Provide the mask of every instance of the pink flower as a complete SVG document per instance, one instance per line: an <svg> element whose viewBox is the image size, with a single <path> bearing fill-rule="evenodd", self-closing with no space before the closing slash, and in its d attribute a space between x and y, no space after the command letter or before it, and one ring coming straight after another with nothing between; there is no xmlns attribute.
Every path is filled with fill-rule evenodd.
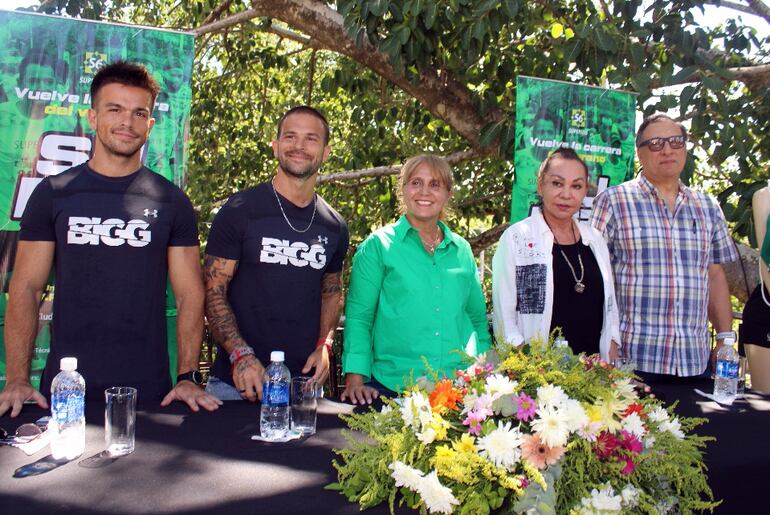
<svg viewBox="0 0 770 515"><path fill-rule="evenodd" d="M600 433L597 439L595 447L595 452L600 459L607 459L613 455L620 442L617 439L613 434L605 431L605 432Z"/></svg>
<svg viewBox="0 0 770 515"><path fill-rule="evenodd" d="M626 463L625 467L621 470L621 474L625 475L629 475L635 470L636 466L636 465L633 460L629 457L625 457L621 459Z"/></svg>
<svg viewBox="0 0 770 515"><path fill-rule="evenodd" d="M517 401L518 405L518 409L516 416L518 420L526 421L534 418L536 414L536 404L534 400L529 396L525 393L522 392L515 400Z"/></svg>
<svg viewBox="0 0 770 515"><path fill-rule="evenodd" d="M463 421L463 425L469 426L469 434L479 435L481 428L481 423L487 418L489 411L487 410L474 410L469 412L467 418Z"/></svg>
<svg viewBox="0 0 770 515"><path fill-rule="evenodd" d="M537 434L528 434L523 437L523 442L521 446L522 457L527 460L538 469L542 469L549 465L556 463L565 452L565 448L561 446L549 447L543 443Z"/></svg>
<svg viewBox="0 0 770 515"><path fill-rule="evenodd" d="M518 480L520 481L520 486L525 489L528 487L529 483L528 479L526 477L522 477Z"/></svg>
<svg viewBox="0 0 770 515"><path fill-rule="evenodd" d="M622 430L622 447L634 453L638 454L642 452L643 447L641 442L636 435Z"/></svg>

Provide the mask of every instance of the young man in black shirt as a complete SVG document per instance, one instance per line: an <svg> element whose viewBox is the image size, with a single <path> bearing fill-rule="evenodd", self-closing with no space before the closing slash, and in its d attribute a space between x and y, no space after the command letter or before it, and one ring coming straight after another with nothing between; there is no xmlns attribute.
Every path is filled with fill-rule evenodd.
<svg viewBox="0 0 770 515"><path fill-rule="evenodd" d="M271 143L278 162L276 174L270 183L261 184L232 196L217 214L210 232L205 258L206 310L210 326L220 346L207 390L223 400L244 399L255 401L262 396L263 375L272 350L284 350L287 364L293 375L313 373L318 382L325 381L329 373L329 355L342 304L341 271L348 244L348 229L342 217L314 192L317 172L330 153L328 123L318 111L305 105L288 111L279 122L277 138Z"/></svg>
<svg viewBox="0 0 770 515"><path fill-rule="evenodd" d="M46 399L28 381L30 359L37 325L38 302L53 265L56 285L52 339L48 361L41 380L41 392L48 392L62 356L78 357L78 368L86 381L87 397L99 399L108 386L137 386L140 401L159 401L165 406L175 400L186 402L192 410L217 408L221 402L195 385L202 333L203 289L201 280L195 215L189 200L178 187L142 166L140 152L155 121L151 116L159 86L142 66L119 61L102 69L94 78L91 88L92 106L88 113L89 126L96 132L91 160L41 182L33 192L22 219L19 244L6 315L5 337L8 366L6 387L0 394L0 416L10 408L12 417L18 414L25 399L46 407ZM166 339L165 288L168 276L178 304L177 330L179 373L177 385L171 390Z"/></svg>

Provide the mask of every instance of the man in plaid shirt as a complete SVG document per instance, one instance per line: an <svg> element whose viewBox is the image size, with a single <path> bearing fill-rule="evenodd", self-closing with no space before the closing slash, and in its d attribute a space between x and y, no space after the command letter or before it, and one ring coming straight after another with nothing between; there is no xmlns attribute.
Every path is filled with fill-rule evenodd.
<svg viewBox="0 0 770 515"><path fill-rule="evenodd" d="M620 317L622 353L639 372L681 376L696 376L707 373L710 356L712 364L725 337L731 334L732 312L727 281L721 263L737 260L737 255L720 208L713 198L685 186L680 180L687 156L685 127L663 114L656 114L646 119L639 128L636 138L637 153L642 170L638 178L603 191L594 201L591 222L606 237L613 266ZM710 353L707 317L717 330L717 347ZM645 373L647 380L655 377Z"/></svg>

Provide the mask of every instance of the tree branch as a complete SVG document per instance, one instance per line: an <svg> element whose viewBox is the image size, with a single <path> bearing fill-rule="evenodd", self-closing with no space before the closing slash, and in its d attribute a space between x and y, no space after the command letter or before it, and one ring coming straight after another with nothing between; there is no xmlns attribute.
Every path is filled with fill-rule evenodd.
<svg viewBox="0 0 770 515"><path fill-rule="evenodd" d="M502 234L511 225L508 223L502 223L472 238L469 238L468 241L470 244L473 252L476 256L481 251L498 242Z"/></svg>
<svg viewBox="0 0 770 515"><path fill-rule="evenodd" d="M393 165L389 166L383 166L342 172L326 175L319 175L317 182L319 184L344 181L356 179L395 175L400 172L401 165ZM479 153L473 150L461 151L450 154L445 157L448 163L453 166L459 163L480 157Z"/></svg>
<svg viewBox="0 0 770 515"><path fill-rule="evenodd" d="M310 37L309 44L315 48L330 50L346 56L377 74L415 98L431 113L448 124L474 148L488 156L497 151L497 145L482 147L479 142L480 128L501 118L503 114L494 109L482 117L477 111L474 94L464 85L430 68L421 71L419 80L411 81L396 71L391 64L388 55L380 51L364 38L359 46L348 34L340 14L319 0L252 0L250 9L224 19L198 27L193 32L198 35L221 30L232 25L244 22L258 16L270 17L281 21L300 32Z"/></svg>
<svg viewBox="0 0 770 515"><path fill-rule="evenodd" d="M223 19L199 26L198 28L191 31L195 36L198 36L214 32L219 32L231 26L236 25L259 16L261 14L254 9L250 9L245 11L238 13Z"/></svg>
<svg viewBox="0 0 770 515"><path fill-rule="evenodd" d="M749 88L754 89L761 88L760 92L765 90L770 84L770 64L758 64L757 65L729 68L725 70L732 75L734 79L745 83ZM699 71L685 78L676 82L677 84L683 84L702 81L703 73ZM664 86L659 79L655 79L650 84L649 88L650 90ZM665 86L671 86L675 84L669 84Z"/></svg>
<svg viewBox="0 0 770 515"><path fill-rule="evenodd" d="M210 23L219 18L219 17L224 11L228 10L231 4L232 4L232 0L223 0L218 6L213 9L210 13L204 20L201 25L205 25Z"/></svg>
<svg viewBox="0 0 770 515"><path fill-rule="evenodd" d="M765 19L770 24L770 7L761 0L747 0L755 14Z"/></svg>
<svg viewBox="0 0 770 515"><path fill-rule="evenodd" d="M737 11L749 14L758 15L750 6L727 0L708 0L704 3L716 6L729 8Z"/></svg>

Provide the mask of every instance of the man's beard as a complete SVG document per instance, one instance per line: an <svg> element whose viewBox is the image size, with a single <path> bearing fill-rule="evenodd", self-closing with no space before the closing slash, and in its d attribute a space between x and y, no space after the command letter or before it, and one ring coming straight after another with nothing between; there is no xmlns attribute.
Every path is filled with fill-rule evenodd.
<svg viewBox="0 0 770 515"><path fill-rule="evenodd" d="M280 158L278 159L280 168L289 176L299 179L307 179L317 173L320 168L320 163L312 162L303 167L296 167L292 165L286 159Z"/></svg>

